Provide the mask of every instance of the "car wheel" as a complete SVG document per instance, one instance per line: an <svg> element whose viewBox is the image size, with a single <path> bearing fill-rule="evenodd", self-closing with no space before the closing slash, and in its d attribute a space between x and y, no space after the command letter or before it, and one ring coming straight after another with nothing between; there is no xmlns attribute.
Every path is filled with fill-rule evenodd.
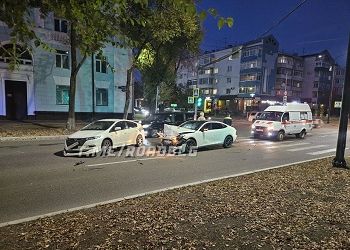
<svg viewBox="0 0 350 250"><path fill-rule="evenodd" d="M298 134L295 136L300 139L304 139L306 134L305 130L303 130Z"/></svg>
<svg viewBox="0 0 350 250"><path fill-rule="evenodd" d="M110 149L112 149L112 141L109 139L105 139L102 141L101 148L103 152L109 152Z"/></svg>
<svg viewBox="0 0 350 250"><path fill-rule="evenodd" d="M138 135L136 139L136 143L135 146L138 147L143 146L143 144L144 144L142 135Z"/></svg>
<svg viewBox="0 0 350 250"><path fill-rule="evenodd" d="M186 154L192 152L193 148L197 146L197 144L195 140L193 139L188 139L186 142L185 148L185 152Z"/></svg>
<svg viewBox="0 0 350 250"><path fill-rule="evenodd" d="M232 143L233 145L233 137L229 135L227 136L226 137L224 141L223 146L224 148L228 148L231 147Z"/></svg>
<svg viewBox="0 0 350 250"><path fill-rule="evenodd" d="M285 134L284 133L283 131L279 131L277 135L276 140L281 141L285 140L284 139Z"/></svg>

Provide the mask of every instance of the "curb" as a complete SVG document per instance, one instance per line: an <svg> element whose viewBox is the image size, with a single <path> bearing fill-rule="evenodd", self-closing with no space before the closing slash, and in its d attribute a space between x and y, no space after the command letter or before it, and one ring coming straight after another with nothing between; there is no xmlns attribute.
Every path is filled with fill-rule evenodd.
<svg viewBox="0 0 350 250"><path fill-rule="evenodd" d="M69 136L67 135L60 135L56 136L38 136L20 137L0 137L0 142L13 141L28 141L45 140L63 140L67 138Z"/></svg>

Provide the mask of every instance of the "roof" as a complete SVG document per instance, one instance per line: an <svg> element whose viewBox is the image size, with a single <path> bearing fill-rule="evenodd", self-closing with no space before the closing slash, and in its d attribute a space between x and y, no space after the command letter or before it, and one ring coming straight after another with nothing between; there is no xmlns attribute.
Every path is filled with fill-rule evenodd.
<svg viewBox="0 0 350 250"><path fill-rule="evenodd" d="M310 106L308 104L302 103L287 103L287 105L276 105L267 107L264 111L276 111L285 112L289 111L294 112L292 111L299 112L297 111L311 112Z"/></svg>

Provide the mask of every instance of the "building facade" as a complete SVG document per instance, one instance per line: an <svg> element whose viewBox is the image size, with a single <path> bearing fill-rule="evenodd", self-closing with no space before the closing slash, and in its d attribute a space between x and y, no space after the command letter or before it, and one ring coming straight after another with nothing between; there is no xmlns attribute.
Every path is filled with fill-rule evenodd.
<svg viewBox="0 0 350 250"><path fill-rule="evenodd" d="M296 101L300 102L302 97L302 88L304 80L304 59L298 56L285 53L279 53L277 60L277 70L275 86L275 90L276 100L282 102L283 100L283 96L287 96L287 101L290 102Z"/></svg>
<svg viewBox="0 0 350 250"><path fill-rule="evenodd" d="M330 53L326 50L319 53L301 56L304 58L304 82L302 90L302 101L310 104L314 109L318 109L322 108L326 109L328 106L330 94L332 86L333 75L333 71L335 64L335 62Z"/></svg>
<svg viewBox="0 0 350 250"><path fill-rule="evenodd" d="M69 97L70 75L71 62L69 40L69 26L67 21L57 17L51 12L46 18L42 18L38 9L33 9L31 14L35 27L35 33L51 47L53 51L36 48L30 53L23 50L21 46L17 44L17 50L22 53L19 67L14 70L10 70L9 60L10 42L10 30L2 22L0 36L0 116L10 119L41 118L52 118L63 119L67 117ZM94 114L98 117L120 117L123 112L125 100L125 93L122 88L126 86L126 70L129 65L130 51L125 49L121 49L106 45L101 56L92 55L84 62L78 73L76 95L76 109L77 117L82 119L89 118Z"/></svg>

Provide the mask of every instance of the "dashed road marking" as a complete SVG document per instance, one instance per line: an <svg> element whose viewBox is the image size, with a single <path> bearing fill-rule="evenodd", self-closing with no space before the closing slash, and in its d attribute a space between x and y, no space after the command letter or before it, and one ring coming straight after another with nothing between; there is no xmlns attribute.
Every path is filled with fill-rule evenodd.
<svg viewBox="0 0 350 250"><path fill-rule="evenodd" d="M293 143L295 144L280 145L266 147L269 149L273 149L280 148L289 147L298 146L307 145L311 143Z"/></svg>
<svg viewBox="0 0 350 250"><path fill-rule="evenodd" d="M313 146L305 147L290 149L286 151L293 152L294 152L306 150L318 148L326 147L329 145L317 145Z"/></svg>

